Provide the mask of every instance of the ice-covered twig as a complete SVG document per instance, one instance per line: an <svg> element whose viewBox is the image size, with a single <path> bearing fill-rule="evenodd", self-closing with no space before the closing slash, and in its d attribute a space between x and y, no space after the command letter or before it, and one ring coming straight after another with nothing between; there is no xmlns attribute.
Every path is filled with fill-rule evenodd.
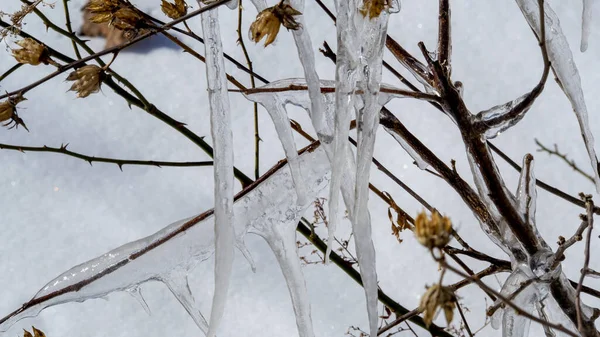
<svg viewBox="0 0 600 337"><path fill-rule="evenodd" d="M30 301L0 320L0 331L5 331L21 319L34 316L47 307L70 302L81 302L89 299L100 298L117 291L131 291L147 281L157 280L165 283L201 329L206 332L208 327L195 302L187 284L187 272L199 263L210 258L215 251L213 226L215 221L213 209L202 214L176 222L152 235L119 247L103 255L74 267L47 283ZM298 209L291 175L284 160L237 195L234 207L235 211L236 245L241 250L245 250L244 237L251 229L253 233L284 232L289 236L291 219L297 219L306 207ZM328 185L329 164L323 149L312 146L302 151L299 162L307 191L312 198ZM303 293L303 281L298 271L287 273L292 256L281 266L288 283L296 286L290 290L293 299ZM307 303L301 303L302 310L296 310L298 322L307 322ZM278 245L276 238L270 240L264 236L272 247ZM289 245L283 244L288 254L294 254Z"/></svg>
<svg viewBox="0 0 600 337"><path fill-rule="evenodd" d="M552 9L549 4L545 4L545 13L544 20L548 28L549 33L545 41L551 66L563 91L569 100L575 113L594 173L596 189L600 193L600 178L598 170L598 164L596 152L594 144L594 138L589 125L588 113L581 84L581 79L577 68L574 62L572 53L565 35L562 31L558 17ZM523 14L527 20L531 28L540 36L540 20L538 0L516 0Z"/></svg>
<svg viewBox="0 0 600 337"><path fill-rule="evenodd" d="M233 140L227 83L219 21L218 10L211 10L201 14L203 32L205 40L206 74L210 110L211 132L214 150L214 167L215 233L215 288L207 337L214 337L223 315L233 266L235 234L233 222L233 197L234 193L233 154ZM203 6L202 0L198 0L198 5Z"/></svg>
<svg viewBox="0 0 600 337"><path fill-rule="evenodd" d="M583 333L583 318L581 298L581 293L584 280L589 266L590 258L590 250L591 236L593 228L594 221L593 216L593 210L594 204L591 195L582 195L582 199L584 199L586 203L586 211L587 233L585 242L584 259L584 263L576 290L576 299L577 321L577 326L579 331Z"/></svg>

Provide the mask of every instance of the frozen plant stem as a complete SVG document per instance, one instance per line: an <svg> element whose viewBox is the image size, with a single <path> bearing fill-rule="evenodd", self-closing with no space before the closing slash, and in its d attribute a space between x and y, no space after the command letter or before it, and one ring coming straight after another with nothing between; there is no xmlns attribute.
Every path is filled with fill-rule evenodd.
<svg viewBox="0 0 600 337"><path fill-rule="evenodd" d="M224 66L224 61L218 14L218 9L202 12L201 19L205 42L206 73L210 110L211 130L214 152L214 168L215 222L214 226L215 236L215 287L207 337L214 337L224 313L226 300L233 267L235 234L233 223L233 198L234 194L233 151L233 138L231 126L231 119L227 86L227 78ZM198 0L199 6L204 5Z"/></svg>

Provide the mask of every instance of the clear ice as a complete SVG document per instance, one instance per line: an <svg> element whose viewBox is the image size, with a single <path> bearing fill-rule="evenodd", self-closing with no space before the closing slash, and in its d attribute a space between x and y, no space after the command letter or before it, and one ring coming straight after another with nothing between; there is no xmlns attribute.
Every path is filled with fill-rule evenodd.
<svg viewBox="0 0 600 337"><path fill-rule="evenodd" d="M197 216L177 221L152 235L119 247L105 254L76 266L58 276L49 282L21 308L0 320L0 331L5 331L22 318L37 316L44 308L70 302L82 302L89 299L102 298L115 291L127 291L142 299L138 289L144 282L159 281L165 284L203 332L207 333L208 325L197 305L188 285L187 274L196 265L211 258L215 250L215 238L213 228L215 221L215 213L211 210ZM295 232L296 224L309 205L298 206L292 176L288 165L281 164L280 168L236 197L234 223L236 231L236 247L245 250L244 239L248 233L258 234L266 240L276 256L287 283L293 304L301 337L313 336L307 292L296 248ZM304 152L299 158L300 167L309 198L313 199L328 185L330 178L329 162L323 149L319 147Z"/></svg>

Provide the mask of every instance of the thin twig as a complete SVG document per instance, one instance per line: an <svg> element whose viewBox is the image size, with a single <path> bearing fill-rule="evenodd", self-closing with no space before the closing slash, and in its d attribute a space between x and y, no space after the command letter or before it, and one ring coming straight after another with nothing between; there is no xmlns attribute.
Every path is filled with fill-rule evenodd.
<svg viewBox="0 0 600 337"><path fill-rule="evenodd" d="M75 35L72 29L70 16L70 12L68 6L68 1L70 0L62 0L63 4L65 16L66 26L67 30L71 35ZM81 59L82 58L78 47L76 42L73 40L71 40L72 45L77 59Z"/></svg>
<svg viewBox="0 0 600 337"><path fill-rule="evenodd" d="M7 78L7 77L24 65L21 63L17 63L1 75L0 76L0 82Z"/></svg>
<svg viewBox="0 0 600 337"><path fill-rule="evenodd" d="M462 307L458 301L456 301L456 305L459 313L466 329L470 337L473 337L473 334L466 318L463 312Z"/></svg>
<svg viewBox="0 0 600 337"><path fill-rule="evenodd" d="M116 164L121 170L124 165L154 166L159 167L187 167L210 166L214 165L212 161L190 162L176 162L164 161L142 160L135 160L110 158L91 156L68 150L67 148L69 144L64 144L57 148L48 146L36 147L5 144L0 144L0 149L5 150L12 150L24 153L29 152L42 152L57 153L69 156L83 160L87 162L91 165L95 162L109 163Z"/></svg>
<svg viewBox="0 0 600 337"><path fill-rule="evenodd" d="M583 323L581 303L581 294L583 282L585 278L587 270L589 266L590 258L590 252L591 236L593 229L593 208L594 204L591 195L582 195L582 199L584 199L586 203L586 207L587 213L586 212L587 230L586 241L584 255L584 263L576 291L576 299L577 321L577 327L580 332L584 333L583 328Z"/></svg>
<svg viewBox="0 0 600 337"><path fill-rule="evenodd" d="M539 147L538 152L545 152L551 155L557 156L561 159L575 171L583 176L589 180L593 183L595 179L591 175L579 168L576 164L574 160L569 160L566 154L561 153L558 148L558 147L555 143L553 150L545 146L536 138L535 142Z"/></svg>

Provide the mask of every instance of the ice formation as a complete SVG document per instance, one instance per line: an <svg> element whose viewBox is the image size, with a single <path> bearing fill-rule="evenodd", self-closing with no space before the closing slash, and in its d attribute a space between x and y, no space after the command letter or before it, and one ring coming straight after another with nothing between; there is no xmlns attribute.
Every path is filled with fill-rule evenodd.
<svg viewBox="0 0 600 337"><path fill-rule="evenodd" d="M215 288L209 325L208 337L214 337L224 312L226 299L233 267L235 234L233 223L234 170L233 157L233 140L227 83L222 44L219 24L218 9L201 13L202 27L205 41L206 73L210 112L211 130L214 152L214 163L215 237ZM228 5L237 4L237 1L230 1ZM198 0L199 5L202 6L202 2Z"/></svg>
<svg viewBox="0 0 600 337"><path fill-rule="evenodd" d="M102 298L115 291L127 291L143 302L139 286L148 281L160 281L167 286L203 332L208 332L208 324L198 308L188 285L187 274L197 264L210 258L215 251L215 238L212 229L216 220L211 210L199 215L173 223L153 235L124 245L96 258L71 268L46 284L32 299L17 310L0 320L0 331L5 331L21 319L34 316L47 307L70 302L82 302L89 299ZM307 292L296 248L295 231L296 225L308 205L298 206L291 173L287 164L281 163L257 182L236 196L234 224L236 231L236 246L241 250L245 250L244 239L247 233L255 233L264 238L275 254L287 283L293 304L301 337L313 336ZM329 163L323 148L307 149L299 158L300 169L309 198L313 199L328 185L330 172Z"/></svg>
<svg viewBox="0 0 600 337"><path fill-rule="evenodd" d="M546 32L547 36L545 40L549 59L553 70L563 91L569 100L576 115L582 135L594 173L596 188L600 193L600 178L597 165L597 158L594 143L594 138L590 130L588 114L583 92L581 85L581 79L566 37L562 31L558 17L547 2L544 6L545 14ZM539 37L540 34L540 23L539 6L537 0L516 0L523 14L531 27Z"/></svg>
<svg viewBox="0 0 600 337"><path fill-rule="evenodd" d="M592 18L592 6L593 0L583 0L582 19L581 41L580 46L580 51L585 52L588 47L588 41L590 33L591 24Z"/></svg>

